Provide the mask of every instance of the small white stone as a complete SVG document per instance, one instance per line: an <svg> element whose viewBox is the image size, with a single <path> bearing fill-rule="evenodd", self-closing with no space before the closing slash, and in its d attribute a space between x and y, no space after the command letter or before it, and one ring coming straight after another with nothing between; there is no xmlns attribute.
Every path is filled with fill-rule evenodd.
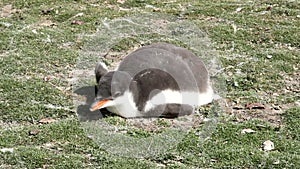
<svg viewBox="0 0 300 169"><path fill-rule="evenodd" d="M280 164L280 161L277 159L273 164L277 165Z"/></svg>
<svg viewBox="0 0 300 169"><path fill-rule="evenodd" d="M81 13L76 14L74 17L79 17L84 15L85 14L81 12Z"/></svg>
<svg viewBox="0 0 300 169"><path fill-rule="evenodd" d="M39 34L38 33L36 29L34 29L31 31L35 34Z"/></svg>
<svg viewBox="0 0 300 169"><path fill-rule="evenodd" d="M274 147L275 147L273 142L269 140L268 140L264 142L263 145L263 150L265 151L269 151L274 149Z"/></svg>
<svg viewBox="0 0 300 169"><path fill-rule="evenodd" d="M253 133L257 132L249 128L245 128L247 129L242 129L241 134Z"/></svg>
<svg viewBox="0 0 300 169"><path fill-rule="evenodd" d="M235 87L239 87L239 85L237 81L234 81L234 85Z"/></svg>
<svg viewBox="0 0 300 169"><path fill-rule="evenodd" d="M233 30L234 35L237 31L237 26L235 24L231 24L231 25L233 29Z"/></svg>
<svg viewBox="0 0 300 169"><path fill-rule="evenodd" d="M1 149L0 150L1 152L5 153L6 152L10 152L11 154L14 150L14 148L3 148Z"/></svg>
<svg viewBox="0 0 300 169"><path fill-rule="evenodd" d="M267 55L267 58L270 59L274 56L271 55Z"/></svg>
<svg viewBox="0 0 300 169"><path fill-rule="evenodd" d="M241 11L243 8L244 7L238 7L235 11L236 13Z"/></svg>

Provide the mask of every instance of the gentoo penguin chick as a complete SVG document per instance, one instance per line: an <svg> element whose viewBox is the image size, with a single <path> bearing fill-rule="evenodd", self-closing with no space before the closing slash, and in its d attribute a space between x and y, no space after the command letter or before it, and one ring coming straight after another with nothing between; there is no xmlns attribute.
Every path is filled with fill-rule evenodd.
<svg viewBox="0 0 300 169"><path fill-rule="evenodd" d="M140 48L125 57L116 70L108 72L100 62L96 67L95 71L98 88L97 95L94 102L89 110L93 111L105 108L111 112L126 118L139 117L174 117L191 114L196 106L200 106L209 103L213 100L213 91L210 84L208 72L200 58L188 50L171 44L163 43L157 43Z"/></svg>

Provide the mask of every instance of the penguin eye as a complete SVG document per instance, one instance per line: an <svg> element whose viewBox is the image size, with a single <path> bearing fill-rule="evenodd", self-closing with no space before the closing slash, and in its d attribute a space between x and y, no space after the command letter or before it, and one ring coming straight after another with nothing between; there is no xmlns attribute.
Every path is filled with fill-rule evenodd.
<svg viewBox="0 0 300 169"><path fill-rule="evenodd" d="M114 98L121 96L121 92L120 91L116 91L113 95Z"/></svg>

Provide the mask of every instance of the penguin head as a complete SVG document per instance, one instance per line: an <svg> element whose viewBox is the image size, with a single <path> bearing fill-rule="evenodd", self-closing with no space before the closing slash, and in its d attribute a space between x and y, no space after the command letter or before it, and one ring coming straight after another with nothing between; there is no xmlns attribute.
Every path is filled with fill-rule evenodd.
<svg viewBox="0 0 300 169"><path fill-rule="evenodd" d="M121 71L110 71L112 72L107 72L103 75L102 76L98 76L99 80L97 78L98 84L97 89L98 87L98 89L95 100L91 106L90 110L93 111L98 110L103 108L116 106L116 102L113 101L122 96L126 90L128 90L130 83L132 79L130 75L128 73Z"/></svg>

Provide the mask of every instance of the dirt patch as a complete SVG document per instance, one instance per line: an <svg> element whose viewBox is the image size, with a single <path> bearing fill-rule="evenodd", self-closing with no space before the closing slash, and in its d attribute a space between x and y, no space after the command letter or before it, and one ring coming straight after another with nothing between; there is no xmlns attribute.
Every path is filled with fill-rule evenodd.
<svg viewBox="0 0 300 169"><path fill-rule="evenodd" d="M204 123L206 119L203 115L194 113L193 114L181 117L169 119L167 118L147 118L127 119L126 121L129 126L151 132L157 132L161 131L166 128L170 128L187 129L194 128Z"/></svg>
<svg viewBox="0 0 300 169"><path fill-rule="evenodd" d="M140 45L135 45L135 46L127 50L123 50L118 52L116 51L111 51L111 50L106 53L102 58L105 62L105 63L107 66L109 70L115 70L123 59L124 58L129 54L131 53L140 47L142 46Z"/></svg>
<svg viewBox="0 0 300 169"><path fill-rule="evenodd" d="M15 121L9 122L5 122L1 120L0 121L0 129L3 130L21 130L25 127L33 125L31 124L33 123L28 122L24 122L20 123Z"/></svg>
<svg viewBox="0 0 300 169"><path fill-rule="evenodd" d="M300 69L299 71L297 67L294 67L295 71L289 76L284 76L285 87L284 92L285 93L291 93L295 94L298 98L299 100L300 98Z"/></svg>
<svg viewBox="0 0 300 169"><path fill-rule="evenodd" d="M236 104L232 102L227 102L226 114L231 115L229 116L234 116L236 121L241 122L242 122L255 119L259 119L273 124L276 126L278 126L282 125L282 119L281 115L287 110L290 108L297 106L297 104L295 103L284 104L280 105L272 104L258 104L261 106L252 108L247 104L243 105L239 104Z"/></svg>
<svg viewBox="0 0 300 169"><path fill-rule="evenodd" d="M18 10L13 8L13 6L9 4L10 5L6 5L2 7L1 6L0 15L1 18L9 17L15 13L20 11Z"/></svg>

